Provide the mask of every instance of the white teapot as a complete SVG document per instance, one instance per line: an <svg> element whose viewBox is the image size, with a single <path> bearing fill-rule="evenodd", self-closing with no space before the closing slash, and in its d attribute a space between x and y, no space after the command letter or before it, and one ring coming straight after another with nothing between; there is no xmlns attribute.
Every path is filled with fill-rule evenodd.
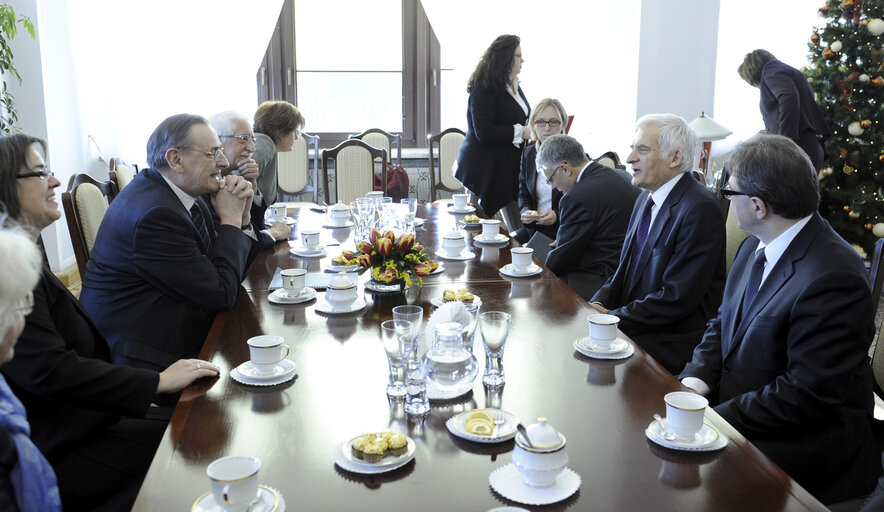
<svg viewBox="0 0 884 512"><path fill-rule="evenodd" d="M339 202L328 208L328 219L331 224L337 226L344 226L349 221L350 215L348 206L340 202Z"/></svg>
<svg viewBox="0 0 884 512"><path fill-rule="evenodd" d="M455 230L443 235L442 248L443 252L452 257L459 256L466 246L466 242L464 236L460 231Z"/></svg>
<svg viewBox="0 0 884 512"><path fill-rule="evenodd" d="M513 463L519 471L524 482L528 485L534 487L547 487L553 485L558 477L565 469L569 460L566 450L566 437L548 424L546 418L538 418L538 422L527 426L525 430L530 440L530 444L521 433L517 434L515 439L516 443L512 457Z"/></svg>
<svg viewBox="0 0 884 512"><path fill-rule="evenodd" d="M355 303L358 297L358 292L356 284L347 276L345 272L342 272L330 282L326 290L325 296L326 300L331 306L333 310L340 311L346 311Z"/></svg>

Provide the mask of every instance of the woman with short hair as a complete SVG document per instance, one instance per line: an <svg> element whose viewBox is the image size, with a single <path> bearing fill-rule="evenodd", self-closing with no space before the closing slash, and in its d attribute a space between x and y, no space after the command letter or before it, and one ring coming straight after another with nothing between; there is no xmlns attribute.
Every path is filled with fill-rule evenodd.
<svg viewBox="0 0 884 512"><path fill-rule="evenodd" d="M297 107L286 101L264 101L255 112L253 129L257 140L255 144L256 151L252 156L259 166L259 172L257 180L258 188L268 205L276 202L278 186L277 153L291 151L305 123L305 119Z"/></svg>

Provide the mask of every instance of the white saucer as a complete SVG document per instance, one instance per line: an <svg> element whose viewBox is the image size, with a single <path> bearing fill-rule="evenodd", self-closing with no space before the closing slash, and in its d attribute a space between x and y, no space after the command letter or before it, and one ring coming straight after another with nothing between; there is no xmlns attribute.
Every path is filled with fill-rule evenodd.
<svg viewBox="0 0 884 512"><path fill-rule="evenodd" d="M267 371L261 370L255 365L251 361L247 361L238 366L236 370L241 376L251 380L265 381L272 380L277 380L282 377L294 372L296 369L296 364L288 359L281 359L271 370Z"/></svg>
<svg viewBox="0 0 884 512"><path fill-rule="evenodd" d="M296 224L297 220L290 216L286 216L283 220L288 226L292 226ZM277 220L273 218L265 218L265 227L271 227Z"/></svg>
<svg viewBox="0 0 884 512"><path fill-rule="evenodd" d="M468 416L477 410L465 411L450 418L446 421L446 425L451 434L470 441L487 444L503 442L511 439L515 437L517 431L516 426L519 422L519 419L511 413L497 409L485 409L496 415L502 415L506 422L498 426L497 437L493 437L489 434L484 436L471 433L465 430L464 427Z"/></svg>
<svg viewBox="0 0 884 512"><path fill-rule="evenodd" d="M520 474L514 464L510 463L497 469L490 474L489 482L494 491L510 500L529 505L545 505L559 502L566 499L578 491L581 484L581 477L571 469L567 468L559 475L554 484L548 487L531 487L524 483Z"/></svg>
<svg viewBox="0 0 884 512"><path fill-rule="evenodd" d="M423 225L426 221L426 219L416 217L414 220L414 225L415 227L419 227Z"/></svg>
<svg viewBox="0 0 884 512"><path fill-rule="evenodd" d="M500 233L495 236L490 238L484 237L486 236L482 234L474 236L473 241L476 242L488 244L492 244L509 243L509 237Z"/></svg>
<svg viewBox="0 0 884 512"><path fill-rule="evenodd" d="M278 304L296 304L310 301L316 297L316 290L307 286L300 294L293 296L287 294L284 288L280 288L269 294L268 299L272 302Z"/></svg>
<svg viewBox="0 0 884 512"><path fill-rule="evenodd" d="M646 437L655 443L666 448L685 451L699 451L703 452L714 451L721 449L727 446L729 439L725 435L720 433L716 428L708 423L704 423L704 425L691 441L683 441L676 439L666 439L667 436L666 427L655 419L649 425L645 431Z"/></svg>
<svg viewBox="0 0 884 512"><path fill-rule="evenodd" d="M612 348L622 347L621 342L626 344L626 347L618 350L610 350L608 349L602 350L590 348L588 336L574 341L573 345L576 350L585 356L598 359L624 359L630 357L635 351L634 346L626 340L618 337Z"/></svg>
<svg viewBox="0 0 884 512"><path fill-rule="evenodd" d="M542 268L537 265L532 263L531 267L527 271L515 270L512 264L508 264L498 270L503 275L510 277L530 277L542 273Z"/></svg>
<svg viewBox="0 0 884 512"><path fill-rule="evenodd" d="M295 364L291 362L291 370L275 378L271 379L254 378L250 376L242 374L236 367L229 372L231 378L237 382L242 384L254 386L273 386L285 383L294 378L297 374L295 370Z"/></svg>
<svg viewBox="0 0 884 512"><path fill-rule="evenodd" d="M326 301L318 301L315 307L315 311L329 314L344 314L356 312L361 310L366 307L366 302L358 298L348 309L337 310L332 308L332 306Z"/></svg>
<svg viewBox="0 0 884 512"><path fill-rule="evenodd" d="M407 464L414 458L416 450L416 446L413 440L406 436L408 443L406 452L398 457L387 457L377 464L373 464L358 460L352 454L351 446L352 440L337 444L334 449L333 456L335 463L342 468L351 472L365 474L375 474L388 472L399 468Z"/></svg>
<svg viewBox="0 0 884 512"><path fill-rule="evenodd" d="M443 296L439 296L434 298L430 301L433 306L438 308L443 304L447 302L441 297ZM476 304L481 305L482 301L480 297L474 294L474 300L468 304Z"/></svg>
<svg viewBox="0 0 884 512"><path fill-rule="evenodd" d="M460 214L467 214L472 213L476 211L475 207L469 205L462 209L457 208L452 204L448 211L449 213Z"/></svg>
<svg viewBox="0 0 884 512"><path fill-rule="evenodd" d="M258 485L258 499L248 507L248 512L284 512L285 508L285 501L281 494L274 488L263 485ZM192 512L223 512L229 509L222 507L215 502L212 491L208 491L199 497L194 503L191 509Z"/></svg>
<svg viewBox="0 0 884 512"><path fill-rule="evenodd" d="M472 222L462 221L463 228L472 230L473 229L481 229L483 223L479 222Z"/></svg>
<svg viewBox="0 0 884 512"><path fill-rule="evenodd" d="M456 261L463 261L475 258L475 253L471 252L467 249L463 249L459 255L455 256L450 256L446 253L439 252L435 255L439 258Z"/></svg>
<svg viewBox="0 0 884 512"><path fill-rule="evenodd" d="M356 265L350 265L348 266L332 264L329 264L324 267L324 272L337 273L344 271L356 271L360 268L358 264Z"/></svg>
<svg viewBox="0 0 884 512"><path fill-rule="evenodd" d="M341 225L327 223L322 225L325 228L334 229L347 228L351 227L354 225L353 221L348 220L347 222Z"/></svg>
<svg viewBox="0 0 884 512"><path fill-rule="evenodd" d="M304 258L317 258L326 256L326 252L324 248L320 248L315 250L310 250L302 246L292 247L290 251L293 255Z"/></svg>

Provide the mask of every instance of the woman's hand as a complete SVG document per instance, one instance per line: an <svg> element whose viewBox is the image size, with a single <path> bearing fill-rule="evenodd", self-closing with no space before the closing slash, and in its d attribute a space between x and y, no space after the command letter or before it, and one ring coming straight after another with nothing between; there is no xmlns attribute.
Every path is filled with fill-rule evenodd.
<svg viewBox="0 0 884 512"><path fill-rule="evenodd" d="M538 220L538 212L533 210L527 210L521 214L521 220L524 224L528 224L533 223Z"/></svg>
<svg viewBox="0 0 884 512"><path fill-rule="evenodd" d="M530 140L531 136L531 131L529 126L527 125L523 125L522 128L522 139L528 141L526 140Z"/></svg>
<svg viewBox="0 0 884 512"><path fill-rule="evenodd" d="M557 217L555 211L551 210L548 210L538 215L537 220L538 225L551 225L555 224Z"/></svg>
<svg viewBox="0 0 884 512"><path fill-rule="evenodd" d="M209 362L197 359L183 359L177 361L163 371L159 375L160 379L157 388L157 393L168 393L177 392L188 386L196 380L200 378L217 376L220 372L220 368Z"/></svg>

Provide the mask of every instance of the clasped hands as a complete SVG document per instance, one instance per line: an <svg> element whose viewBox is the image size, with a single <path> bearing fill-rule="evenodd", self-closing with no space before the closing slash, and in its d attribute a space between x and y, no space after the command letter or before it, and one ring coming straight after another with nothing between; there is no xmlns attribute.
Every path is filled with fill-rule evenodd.
<svg viewBox="0 0 884 512"><path fill-rule="evenodd" d="M221 219L221 224L234 225L238 227L246 226L251 222L250 209L254 190L251 183L242 176L227 175L220 183L219 190L214 193L211 198L213 206Z"/></svg>

